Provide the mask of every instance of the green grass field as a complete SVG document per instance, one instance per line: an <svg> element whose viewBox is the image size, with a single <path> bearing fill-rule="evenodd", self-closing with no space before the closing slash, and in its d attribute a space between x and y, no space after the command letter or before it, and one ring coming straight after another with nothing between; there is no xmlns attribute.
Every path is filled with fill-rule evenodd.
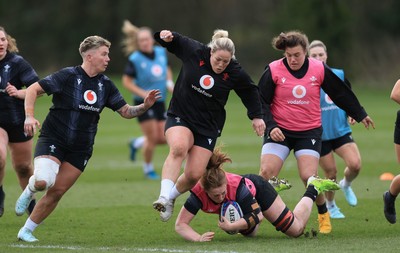
<svg viewBox="0 0 400 253"><path fill-rule="evenodd" d="M268 222L263 222L256 238L245 238L239 235L231 236L217 228L217 216L200 214L193 220L193 225L198 232L216 231L215 239L208 243L194 243L185 241L174 232L174 219L166 223L162 223L150 205L159 195L159 182L144 180L141 167L141 156L136 163L129 162L127 140L140 134L137 121L121 119L118 114L106 109L102 114L93 155L85 172L71 190L66 194L53 214L35 231L35 236L41 241L33 244L18 242L16 236L19 229L24 223L27 216L17 217L14 213L14 204L21 191L18 187L16 177L8 160L4 189L6 193L6 208L4 216L0 220L0 252L180 252L216 253L224 252L396 252L400 244L398 238L400 231L400 224L390 225L383 216L382 193L389 187L389 182L379 180L379 175L384 172L398 173L392 138L395 117L398 106L388 98L391 91L356 89L359 99L377 125L375 130L365 130L361 124L353 128L354 136L361 151L363 162L362 172L352 186L360 203L355 207L350 207L346 202L341 191L337 193L337 203L347 217L342 220L332 220L333 230L331 234L325 235L319 234L314 238L303 237L292 239L275 230ZM261 139L255 136L240 100L233 92L227 106L228 118L220 142L224 143L233 160L226 170L236 173L258 173ZM280 176L288 179L293 185L292 189L280 195L292 210L305 191L298 176L295 161L292 154L285 164ZM42 120L46 114L50 104L50 98L44 97L39 99L36 112L37 117ZM157 148L155 164L159 173L167 152L167 146ZM315 207L305 231L318 228L316 208ZM174 216L175 218L187 195L177 199ZM339 179L343 174L343 163L339 161ZM130 101L130 96L124 91L125 98Z"/></svg>

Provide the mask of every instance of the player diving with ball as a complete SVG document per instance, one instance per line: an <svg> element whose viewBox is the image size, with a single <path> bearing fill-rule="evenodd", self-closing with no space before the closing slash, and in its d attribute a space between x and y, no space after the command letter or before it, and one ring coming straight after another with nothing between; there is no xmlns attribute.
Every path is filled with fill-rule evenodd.
<svg viewBox="0 0 400 253"><path fill-rule="evenodd" d="M254 236L257 232L259 223L265 218L278 230L291 237L298 237L302 235L311 213L313 204L319 194L323 192L341 189L339 185L333 181L328 179L321 179L313 176L308 179L307 187L303 196L292 212L286 205L270 183L260 176L255 174L239 175L227 172L223 170L223 164L231 161L228 155L222 152L220 148L216 148L213 153L209 161L205 172L197 184L191 189L191 193L181 209L175 224L175 231L186 240L203 242L213 240L215 232L206 232L202 234L195 231L190 225L199 210L212 214L219 214L222 204L226 201L236 201L239 205L243 213L243 217L232 223L222 216L218 224L219 228L229 233L240 233L245 236Z"/></svg>

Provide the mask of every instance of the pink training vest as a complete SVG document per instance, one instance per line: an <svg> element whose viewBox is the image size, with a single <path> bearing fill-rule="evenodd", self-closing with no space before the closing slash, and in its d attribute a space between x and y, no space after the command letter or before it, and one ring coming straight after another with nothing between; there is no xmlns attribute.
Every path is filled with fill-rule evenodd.
<svg viewBox="0 0 400 253"><path fill-rule="evenodd" d="M202 211L209 213L214 213L219 214L222 202L221 204L215 204L208 196L204 190L199 182L191 189L191 192L195 194L200 200L202 203ZM224 202L228 200L236 201L236 193L240 182L243 177L239 175L226 172L227 184L227 189L226 196ZM249 179L245 177L245 183L250 192L254 197L256 194L256 189L254 183Z"/></svg>
<svg viewBox="0 0 400 253"><path fill-rule="evenodd" d="M291 131L304 131L320 127L321 123L320 94L320 87L324 79L324 66L322 62L308 57L309 65L306 75L302 78L298 79L289 72L284 64L282 59L273 62L269 65L272 77L272 79L276 85L274 97L271 106L271 110L274 120L277 122L278 126Z"/></svg>

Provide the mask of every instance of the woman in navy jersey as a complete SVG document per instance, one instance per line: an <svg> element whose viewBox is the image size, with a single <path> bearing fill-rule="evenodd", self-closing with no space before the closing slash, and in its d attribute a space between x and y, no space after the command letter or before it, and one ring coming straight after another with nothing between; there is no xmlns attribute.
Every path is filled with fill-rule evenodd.
<svg viewBox="0 0 400 253"><path fill-rule="evenodd" d="M32 213L18 233L18 239L28 242L38 241L32 233L53 211L62 197L73 185L83 172L92 154L95 137L101 112L106 107L118 112L124 118L131 118L139 116L154 104L156 100L160 98L158 89L150 91L141 105L131 106L127 104L114 84L108 77L102 74L106 69L110 60L109 55L110 42L100 36L89 36L80 44L79 51L83 60L82 65L62 69L31 85L26 91L25 106L25 113L26 117L24 127L25 131L29 136L33 136L40 124L34 117L34 107L37 96L46 93L52 96L53 104L42 126L35 150L34 169L34 175L30 177L28 185L16 202L16 210L17 215L23 214L33 194L38 191L46 191L45 195L40 199Z"/></svg>
<svg viewBox="0 0 400 253"><path fill-rule="evenodd" d="M225 107L230 91L234 90L238 95L247 109L247 115L251 119L254 130L260 137L264 133L265 125L257 87L235 58L235 49L232 40L228 38L228 32L223 30L216 30L210 43L206 45L178 33L164 30L154 35L155 39L170 52L176 55L183 62L174 90L167 113L167 118L165 134L170 150L163 167L160 196L158 200L153 203L153 207L160 212L161 221L167 221L172 215L174 202L177 197L192 188L203 174L216 143L217 138L221 135L226 117ZM179 176L182 163L186 159L183 175Z"/></svg>
<svg viewBox="0 0 400 253"><path fill-rule="evenodd" d="M336 161L335 163L334 152L342 158L346 165L343 178L339 183L345 195L347 202L352 206L357 206L357 198L351 187L351 183L358 175L361 169L361 157L357 145L354 141L349 122L353 124L356 122L351 118L348 119L346 112L336 106L327 94L322 89L320 101L321 106L322 126L323 128L321 150L319 164L324 171L327 178L336 180L337 174ZM309 57L322 61L326 64L328 56L326 46L322 41L315 40L310 43L309 50ZM326 192L325 196L327 200L327 206L331 218L343 218L345 217L336 204L334 197L336 192ZM343 70L331 68L334 73L351 88L349 81L345 78Z"/></svg>
<svg viewBox="0 0 400 253"><path fill-rule="evenodd" d="M33 173L32 160L32 153L33 141L32 136L27 136L24 131L24 119L25 121L24 107L25 89L22 87L27 87L39 79L35 71L31 66L24 58L17 54L18 50L15 39L8 35L3 27L0 27L0 217L3 216L5 195L3 188L3 181L5 173L6 160L7 156L7 146L10 150L12 164L17 174L20 186L23 190L27 186L29 178ZM27 211L31 213L36 202L33 198Z"/></svg>
<svg viewBox="0 0 400 253"><path fill-rule="evenodd" d="M267 180L258 175L252 174L243 175L243 176L226 172L222 168L224 163L232 161L225 153L222 153L218 147L213 153L208 163L206 171L197 184L191 189L191 193L181 210L176 220L175 229L177 233L187 240L204 242L212 240L214 236L214 232L207 232L200 234L193 229L190 224L199 210L212 214L219 214L221 210L221 205L226 201L236 201L239 205L243 213L243 217L232 224L224 218L218 222L218 226L223 230L230 233L240 233L246 236L254 236L257 232L259 223L265 218L278 230L292 237L297 237L303 234L305 228L312 210L313 203L320 192L340 189L338 185L333 181L328 179L320 179L312 176L308 179L306 191L301 199L292 212L287 207L281 198Z"/></svg>
<svg viewBox="0 0 400 253"><path fill-rule="evenodd" d="M158 89L161 93L161 99L156 102L151 108L143 114L137 117L142 131L144 135L130 140L130 157L133 162L138 148L143 148L143 170L146 178L154 180L160 179L155 170L152 162L155 149L157 145L166 143L164 132L166 117L165 103L167 95L167 91L173 92L172 72L168 65L167 51L163 48L154 44L153 34L150 28L146 27L138 28L126 20L122 28L125 38L123 42L124 47L124 51L129 58L122 77L122 82L125 88L133 94L134 104L137 105L142 103L144 98L151 89Z"/></svg>
<svg viewBox="0 0 400 253"><path fill-rule="evenodd" d="M392 224L396 223L396 214L395 201L400 192L400 174L395 176L392 180L388 191L384 192L383 196L384 204L384 214L388 222ZM398 163L400 163L400 109L397 113L394 132L394 145ZM390 98L397 103L400 104L400 78L395 84L393 88L391 93Z"/></svg>
<svg viewBox="0 0 400 253"><path fill-rule="evenodd" d="M265 70L259 82L259 86L267 128L264 138L264 144L262 148L260 174L267 179L278 175L289 153L293 148L296 159L300 177L305 185L310 176L318 174L318 162L320 157L322 128L321 124L320 89L322 88L337 105L358 122L362 122L366 128L374 127L374 123L361 106L357 98L348 86L322 62L315 59L306 57L309 45L307 35L297 31L291 31L287 33L282 33L273 39L272 44L275 49L284 51L284 57L269 64ZM320 194L315 202L318 208L319 232L324 233L330 233L332 228L324 197Z"/></svg>

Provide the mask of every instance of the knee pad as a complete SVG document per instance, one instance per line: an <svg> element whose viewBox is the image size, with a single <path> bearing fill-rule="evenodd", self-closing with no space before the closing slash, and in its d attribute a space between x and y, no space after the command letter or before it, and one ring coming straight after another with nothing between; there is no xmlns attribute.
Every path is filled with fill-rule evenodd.
<svg viewBox="0 0 400 253"><path fill-rule="evenodd" d="M45 181L46 183L46 190L53 186L56 180L56 177L59 171L59 166L61 166L54 161L48 158L36 158L34 161L34 176L33 176L35 181ZM31 178L30 180L29 179L31 185Z"/></svg>
<svg viewBox="0 0 400 253"><path fill-rule="evenodd" d="M280 231L284 233L290 228L294 221L294 215L286 206L278 218L273 224L276 228L277 231Z"/></svg>

